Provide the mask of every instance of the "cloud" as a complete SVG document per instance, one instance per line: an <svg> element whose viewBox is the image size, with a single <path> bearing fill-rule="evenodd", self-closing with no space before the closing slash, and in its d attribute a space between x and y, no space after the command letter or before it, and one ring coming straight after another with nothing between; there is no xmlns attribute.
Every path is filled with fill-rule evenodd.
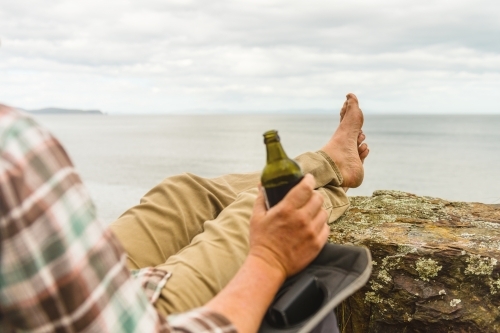
<svg viewBox="0 0 500 333"><path fill-rule="evenodd" d="M140 1L60 1L20 0L3 2L0 11L0 89L3 101L29 108L57 105L78 108L99 108L109 112L178 112L208 110L253 111L307 109L333 109L347 91L356 91L373 112L469 112L478 100L488 112L500 112L500 97L495 93L500 87L500 44L496 40L500 30L500 2L483 0L480 6L474 1L353 1L340 3L328 1L244 1L148 0Z"/></svg>

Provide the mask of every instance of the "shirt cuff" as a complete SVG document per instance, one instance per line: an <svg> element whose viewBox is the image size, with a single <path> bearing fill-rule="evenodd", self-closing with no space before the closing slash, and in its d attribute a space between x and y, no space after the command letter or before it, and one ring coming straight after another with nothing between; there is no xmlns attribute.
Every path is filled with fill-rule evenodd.
<svg viewBox="0 0 500 333"><path fill-rule="evenodd" d="M224 316L220 314L207 309L208 308L201 307L188 312L176 315L171 315L166 318L169 324L174 330L177 329L184 332L209 333L211 332L216 333L237 333L236 327Z"/></svg>
<svg viewBox="0 0 500 333"><path fill-rule="evenodd" d="M171 275L169 272L152 267L149 267L137 270L132 270L131 273L132 276L141 286L151 304L154 304L158 299L160 295L162 289Z"/></svg>

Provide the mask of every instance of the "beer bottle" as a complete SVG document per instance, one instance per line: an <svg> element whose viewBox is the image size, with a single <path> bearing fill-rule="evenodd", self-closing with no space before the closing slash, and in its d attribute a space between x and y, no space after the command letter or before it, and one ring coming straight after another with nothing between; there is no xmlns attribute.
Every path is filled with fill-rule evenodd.
<svg viewBox="0 0 500 333"><path fill-rule="evenodd" d="M261 183L265 190L266 198L266 204L268 209L278 203L287 193L295 185L303 178L302 170L298 164L287 156L280 142L280 139L276 130L271 130L264 133L264 143L266 144L267 156L267 163L263 170L261 177Z"/></svg>

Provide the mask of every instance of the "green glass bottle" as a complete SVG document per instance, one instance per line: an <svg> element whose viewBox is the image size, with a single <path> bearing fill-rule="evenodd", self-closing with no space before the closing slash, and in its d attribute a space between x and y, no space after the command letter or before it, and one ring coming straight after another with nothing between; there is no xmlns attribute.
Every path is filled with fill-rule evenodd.
<svg viewBox="0 0 500 333"><path fill-rule="evenodd" d="M266 199L266 204L268 209L278 203L288 192L295 185L303 178L303 172L298 164L287 156L280 142L280 139L276 130L271 130L264 133L264 143L266 144L267 156L267 163L263 170L261 177L261 181L262 185L265 189Z"/></svg>

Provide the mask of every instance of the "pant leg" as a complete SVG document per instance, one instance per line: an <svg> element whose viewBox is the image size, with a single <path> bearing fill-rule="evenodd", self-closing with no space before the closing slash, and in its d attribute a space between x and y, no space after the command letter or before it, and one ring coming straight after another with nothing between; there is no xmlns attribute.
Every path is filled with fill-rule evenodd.
<svg viewBox="0 0 500 333"><path fill-rule="evenodd" d="M119 239L128 255L128 266L131 270L160 264L189 244L194 237L203 231L205 221L213 219L226 207L233 202L238 194L249 189L256 187L260 177L259 173L250 173L246 174L233 174L211 179L207 179L191 174L184 174L167 178L153 188L141 199L140 204L129 209L109 226Z"/></svg>
<svg viewBox="0 0 500 333"><path fill-rule="evenodd" d="M310 173L315 177L316 183L316 188L322 195L324 199L323 208L327 210L328 214L328 222L330 223L336 220L346 211L349 206L349 201L347 196L341 185L343 181L343 178L338 168L332 159L323 151L318 151L314 153L306 153L299 156L296 159L305 173Z"/></svg>
<svg viewBox="0 0 500 333"><path fill-rule="evenodd" d="M247 191L241 192L232 203L225 208L214 218L205 222L203 226L204 231L195 236L189 245L167 259L165 263L156 266L157 268L169 271L172 275L162 292L156 306L159 311L165 314L179 313L203 305L216 295L233 277L247 256L249 240L249 221L257 191L255 187ZM316 177L318 184L323 185L320 190L325 198L324 207L328 210L330 219L337 219L348 207L348 200L343 190L339 186L341 181L334 170L336 166L328 161L319 153L309 153L309 156L301 155L300 159L306 172L311 171Z"/></svg>
<svg viewBox="0 0 500 333"><path fill-rule="evenodd" d="M214 219L204 222L204 232L195 236L191 243L176 254L167 259L165 263L155 267L172 273L159 298L155 305L160 312L166 315L187 311L204 305L228 284L245 260L249 249L249 222L254 202L258 192L258 188L254 188L238 195L236 199Z"/></svg>
<svg viewBox="0 0 500 333"><path fill-rule="evenodd" d="M231 174L216 178L208 179L189 174L185 174L168 178L152 189L142 198L140 204L128 210L114 222L110 226L124 247L128 255L128 266L132 269L159 265L189 244L194 237L203 231L204 222L215 218L226 207L235 200L238 194L256 187L260 177L260 172L243 174ZM297 160L305 173L311 173L316 178L316 188L328 186L333 189L329 191L320 190L325 199L325 207L330 213L329 220L333 221L341 215L348 206L348 200L344 192L339 186L342 182L342 177L335 164L325 152L319 151L315 153L310 152L300 155Z"/></svg>

